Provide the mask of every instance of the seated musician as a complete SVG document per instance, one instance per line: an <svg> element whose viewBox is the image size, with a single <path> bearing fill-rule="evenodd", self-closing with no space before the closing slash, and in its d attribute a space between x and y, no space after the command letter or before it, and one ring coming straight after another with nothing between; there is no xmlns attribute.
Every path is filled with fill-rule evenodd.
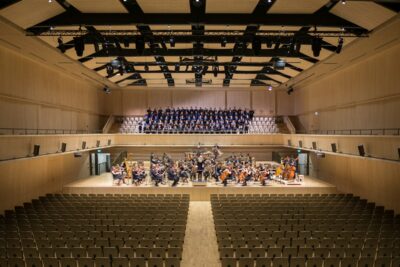
<svg viewBox="0 0 400 267"><path fill-rule="evenodd" d="M172 166L168 168L168 173L167 171L168 177L168 179L172 181L173 181L173 182L172 186L176 186L177 185L179 181L179 177L175 166L173 164Z"/></svg>
<svg viewBox="0 0 400 267"><path fill-rule="evenodd" d="M146 176L143 166L140 166L139 164L133 168L132 171L132 178L135 185L138 185L143 182L143 181Z"/></svg>
<svg viewBox="0 0 400 267"><path fill-rule="evenodd" d="M180 179L181 179L183 183L187 183L188 181L190 170L188 167L183 164L182 164L178 167L179 171L178 169L178 175Z"/></svg>
<svg viewBox="0 0 400 267"><path fill-rule="evenodd" d="M118 180L118 185L120 185L122 181L123 183L123 178L124 176L122 171L120 167L117 165L118 166L113 166L111 171L113 178L113 180Z"/></svg>
<svg viewBox="0 0 400 267"><path fill-rule="evenodd" d="M158 186L160 182L161 183L163 178L164 172L159 164L153 164L151 168L150 174L151 172L151 177L155 182L155 186Z"/></svg>

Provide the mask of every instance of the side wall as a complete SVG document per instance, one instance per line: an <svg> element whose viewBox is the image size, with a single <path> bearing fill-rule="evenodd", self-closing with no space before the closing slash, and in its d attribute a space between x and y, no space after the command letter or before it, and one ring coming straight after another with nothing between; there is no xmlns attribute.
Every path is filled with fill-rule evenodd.
<svg viewBox="0 0 400 267"><path fill-rule="evenodd" d="M63 74L54 66L49 67L33 61L22 55L0 46L0 128L58 129L79 130L93 131L102 128L101 114L105 114L102 110L102 93L99 87L91 84L78 77L74 78ZM10 133L2 129L1 133Z"/></svg>
<svg viewBox="0 0 400 267"><path fill-rule="evenodd" d="M276 92L270 92L264 88L251 89L242 89L224 90L220 89L206 90L183 89L143 90L114 90L110 95L106 96L107 107L107 114L120 115L143 115L148 107L154 108L163 107L192 107L215 108L231 108L238 107L250 109L254 109L257 115L268 116L277 114L276 107Z"/></svg>
<svg viewBox="0 0 400 267"><path fill-rule="evenodd" d="M295 114L299 116L301 122L308 131L317 130L328 130L365 129L400 128L400 121L398 117L400 113L400 75L398 74L400 67L400 61L395 59L400 58L400 44L373 56L353 66L346 68L314 83L296 88L294 94L295 100ZM318 116L314 115L316 111L320 114Z"/></svg>
<svg viewBox="0 0 400 267"><path fill-rule="evenodd" d="M76 158L71 154L66 154L54 156L48 156L28 159L0 162L1 183L0 190L0 213L5 210L13 208L16 205L20 205L27 201L47 193L61 192L63 185L80 178L89 176L89 153L85 152L80 158Z"/></svg>
<svg viewBox="0 0 400 267"><path fill-rule="evenodd" d="M317 158L314 153L310 153L310 159L312 164L311 175L319 178L335 185L339 191L353 194L377 203L377 205L383 205L389 209L394 209L396 213L400 213L400 199L399 195L400 181L399 177L400 169L400 163L356 157L349 157L337 155L331 155L327 154L325 158Z"/></svg>

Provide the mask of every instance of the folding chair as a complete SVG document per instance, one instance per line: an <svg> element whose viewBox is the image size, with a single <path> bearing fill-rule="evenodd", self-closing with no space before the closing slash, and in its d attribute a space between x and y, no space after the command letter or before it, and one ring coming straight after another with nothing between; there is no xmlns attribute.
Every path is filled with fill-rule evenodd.
<svg viewBox="0 0 400 267"><path fill-rule="evenodd" d="M45 258L41 260L43 261L43 267L59 267L59 260L55 258Z"/></svg>
<svg viewBox="0 0 400 267"><path fill-rule="evenodd" d="M158 257L150 257L148 260L148 267L163 267L163 259Z"/></svg>
<svg viewBox="0 0 400 267"><path fill-rule="evenodd" d="M288 258L284 257L276 257L274 258L273 258L272 262L272 266L275 267L289 267L289 262Z"/></svg>
<svg viewBox="0 0 400 267"><path fill-rule="evenodd" d="M78 262L78 267L92 267L94 266L94 262L93 258L80 258L76 261Z"/></svg>
<svg viewBox="0 0 400 267"><path fill-rule="evenodd" d="M133 258L135 259L130 259L130 267L147 267L146 260L145 258Z"/></svg>
<svg viewBox="0 0 400 267"><path fill-rule="evenodd" d="M112 266L115 267L129 267L129 259L127 258L113 258L112 261Z"/></svg>
<svg viewBox="0 0 400 267"><path fill-rule="evenodd" d="M239 267L253 267L254 265L254 259L252 258L240 258L238 259Z"/></svg>
<svg viewBox="0 0 400 267"><path fill-rule="evenodd" d="M180 267L180 259L178 258L171 257L167 257L165 260L165 267Z"/></svg>
<svg viewBox="0 0 400 267"><path fill-rule="evenodd" d="M221 267L236 267L236 259L231 257L225 257L221 258Z"/></svg>
<svg viewBox="0 0 400 267"><path fill-rule="evenodd" d="M307 267L321 267L323 262L322 258L308 258L307 261Z"/></svg>
<svg viewBox="0 0 400 267"><path fill-rule="evenodd" d="M292 257L290 259L290 266L293 267L304 267L306 266L305 261L305 259L304 258Z"/></svg>
<svg viewBox="0 0 400 267"><path fill-rule="evenodd" d="M42 267L42 262L40 258L34 258L33 257L25 259L26 265L26 267Z"/></svg>
<svg viewBox="0 0 400 267"><path fill-rule="evenodd" d="M96 257L95 262L96 267L111 267L111 263L110 258L106 257Z"/></svg>
<svg viewBox="0 0 400 267"><path fill-rule="evenodd" d="M255 265L255 267L270 267L271 265L272 259L270 258L256 258Z"/></svg>
<svg viewBox="0 0 400 267"><path fill-rule="evenodd" d="M9 258L8 261L8 266L11 267L25 267L25 263L23 259L21 258Z"/></svg>
<svg viewBox="0 0 400 267"><path fill-rule="evenodd" d="M60 259L60 266L63 267L77 267L77 263L75 259L71 258L64 258Z"/></svg>
<svg viewBox="0 0 400 267"><path fill-rule="evenodd" d="M341 267L357 267L357 259L355 258L348 257L341 259Z"/></svg>

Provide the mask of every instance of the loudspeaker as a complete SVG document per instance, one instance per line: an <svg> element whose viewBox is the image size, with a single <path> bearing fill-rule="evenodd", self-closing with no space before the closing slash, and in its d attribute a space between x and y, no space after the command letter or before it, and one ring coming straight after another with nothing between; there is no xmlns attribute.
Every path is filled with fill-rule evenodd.
<svg viewBox="0 0 400 267"><path fill-rule="evenodd" d="M317 144L314 140L314 142L312 142L312 148L315 150L317 150Z"/></svg>
<svg viewBox="0 0 400 267"><path fill-rule="evenodd" d="M108 139L108 146L112 145L111 144L111 139Z"/></svg>
<svg viewBox="0 0 400 267"><path fill-rule="evenodd" d="M336 153L337 152L337 148L336 143L331 143L332 152Z"/></svg>
<svg viewBox="0 0 400 267"><path fill-rule="evenodd" d="M96 147L99 147L100 145L100 140L97 140L96 145Z"/></svg>
<svg viewBox="0 0 400 267"><path fill-rule="evenodd" d="M86 147L86 141L83 141L82 144L82 149L85 149Z"/></svg>
<svg viewBox="0 0 400 267"><path fill-rule="evenodd" d="M302 147L302 142L303 141L299 140L299 147Z"/></svg>
<svg viewBox="0 0 400 267"><path fill-rule="evenodd" d="M325 153L319 152L315 155L317 155L317 158L325 158Z"/></svg>
<svg viewBox="0 0 400 267"><path fill-rule="evenodd" d="M82 154L78 152L75 152L74 155L75 159L76 158L82 157Z"/></svg>
<svg viewBox="0 0 400 267"><path fill-rule="evenodd" d="M66 152L67 143L66 145L66 143L62 143L61 146L61 152Z"/></svg>
<svg viewBox="0 0 400 267"><path fill-rule="evenodd" d="M288 142L287 140L288 146L292 146L291 141L292 140L288 140Z"/></svg>
<svg viewBox="0 0 400 267"><path fill-rule="evenodd" d="M38 156L40 151L40 145L35 144L34 147L33 152L33 156Z"/></svg>
<svg viewBox="0 0 400 267"><path fill-rule="evenodd" d="M358 147L359 155L364 157L365 155L364 145L358 145Z"/></svg>

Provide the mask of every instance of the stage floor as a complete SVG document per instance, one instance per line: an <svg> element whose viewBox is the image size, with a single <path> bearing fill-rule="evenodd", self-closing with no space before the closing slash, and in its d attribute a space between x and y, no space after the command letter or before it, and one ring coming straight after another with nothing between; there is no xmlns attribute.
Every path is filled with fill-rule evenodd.
<svg viewBox="0 0 400 267"><path fill-rule="evenodd" d="M305 177L303 184L299 185L286 185L273 181L266 186L261 186L257 183L248 182L248 186L242 186L239 184L229 184L225 188L219 183L209 182L204 186L195 186L190 182L186 184L180 183L177 187L172 187L168 184L155 187L150 181L139 186L122 184L119 186L113 184L113 180L110 173L105 173L99 176L93 176L75 181L63 187L63 193L79 194L83 193L88 194L190 194L191 200L198 201L209 201L211 194L316 194L337 193L337 188L333 185L318 179L310 177Z"/></svg>

